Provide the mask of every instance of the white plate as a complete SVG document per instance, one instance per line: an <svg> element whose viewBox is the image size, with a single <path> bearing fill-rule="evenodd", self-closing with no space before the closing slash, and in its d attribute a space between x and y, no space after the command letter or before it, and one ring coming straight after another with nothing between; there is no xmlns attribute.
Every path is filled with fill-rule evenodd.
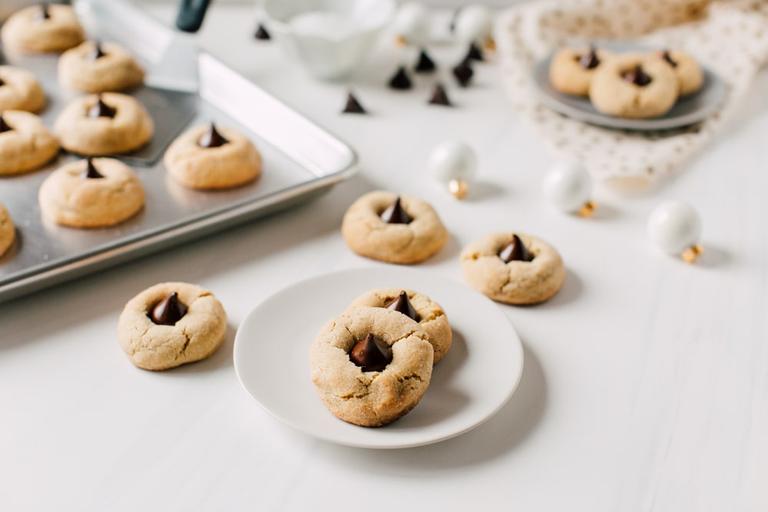
<svg viewBox="0 0 768 512"><path fill-rule="evenodd" d="M501 309L487 298L456 282L420 271L395 267L374 267L341 271L312 278L295 284L271 296L256 307L240 325L235 339L234 362L237 375L245 389L271 414L292 427L323 440L350 446L369 448L404 448L434 443L467 432L489 418L505 404L517 387L523 369L523 352L521 343L513 327ZM334 417L322 404L310 380L309 347L323 325L346 308L353 299L367 290L380 287L408 287L427 294L442 305L454 330L453 348L435 368L430 386L419 405L405 417L383 428L365 428L348 424Z"/></svg>

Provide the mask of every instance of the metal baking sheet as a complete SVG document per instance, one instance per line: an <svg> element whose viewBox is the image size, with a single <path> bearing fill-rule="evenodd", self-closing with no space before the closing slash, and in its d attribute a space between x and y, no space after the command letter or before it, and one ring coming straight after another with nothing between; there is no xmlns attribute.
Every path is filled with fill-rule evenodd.
<svg viewBox="0 0 768 512"><path fill-rule="evenodd" d="M274 98L209 54L200 53L197 59L198 90L195 94L145 87L131 92L147 106L156 124L158 135L144 151L121 158L135 168L146 190L146 206L138 216L113 228L85 230L57 226L42 219L37 199L38 188L52 170L78 157L62 153L53 163L41 170L18 176L0 178L0 200L9 210L17 227L17 243L0 260L0 301L4 300L194 238L224 227L305 201L353 174L356 168L356 155L351 148ZM213 192L194 191L178 185L167 175L160 158L170 140L190 125L210 121L239 129L250 136L263 156L263 174L257 182L239 188ZM99 16L84 20L90 36L96 24L100 38L115 40L134 51L149 69L162 55L173 39L163 27L120 0L96 2ZM71 93L59 90L55 75L56 57L45 56L8 61L31 69L42 82L51 103L41 116L49 127ZM120 21L119 26L141 27L141 37L118 29L110 31L110 20Z"/></svg>

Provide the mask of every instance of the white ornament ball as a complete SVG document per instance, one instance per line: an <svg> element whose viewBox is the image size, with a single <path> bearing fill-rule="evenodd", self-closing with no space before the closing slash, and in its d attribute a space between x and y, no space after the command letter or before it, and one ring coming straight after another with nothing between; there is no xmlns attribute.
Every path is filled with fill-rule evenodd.
<svg viewBox="0 0 768 512"><path fill-rule="evenodd" d="M477 158L474 150L468 145L462 142L456 141L446 141L437 146L432 152L429 158L428 165L429 170L437 180L444 184L448 184L452 181L463 181L469 183L475 177L477 166Z"/></svg>
<svg viewBox="0 0 768 512"><path fill-rule="evenodd" d="M455 32L458 38L464 41L476 41L488 37L492 31L492 19L490 10L486 7L481 5L472 5L460 9L455 22Z"/></svg>
<svg viewBox="0 0 768 512"><path fill-rule="evenodd" d="M428 29L427 20L427 9L420 3L410 2L404 4L398 9L393 22L393 27L396 34L405 37L408 42L419 42L426 39L426 33Z"/></svg>
<svg viewBox="0 0 768 512"><path fill-rule="evenodd" d="M592 180L587 170L582 164L572 161L563 161L555 164L547 175L544 182L544 192L549 201L556 207L562 211L572 213L578 212L591 201L592 189Z"/></svg>
<svg viewBox="0 0 768 512"><path fill-rule="evenodd" d="M669 254L680 255L688 249L697 245L701 235L701 221L698 212L690 205L681 201L668 201L656 207L649 217L647 228L649 237L660 248Z"/></svg>

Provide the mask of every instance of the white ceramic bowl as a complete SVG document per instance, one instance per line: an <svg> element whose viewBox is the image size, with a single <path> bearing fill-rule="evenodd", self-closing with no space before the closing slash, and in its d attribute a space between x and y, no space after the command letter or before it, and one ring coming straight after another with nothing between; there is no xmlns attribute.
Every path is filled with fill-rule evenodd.
<svg viewBox="0 0 768 512"><path fill-rule="evenodd" d="M270 29L278 42L288 54L300 62L313 76L323 79L335 79L347 74L360 64L375 43L381 31L390 22L395 10L395 0L265 0L263 8L268 20ZM334 27L330 31L323 27Z"/></svg>

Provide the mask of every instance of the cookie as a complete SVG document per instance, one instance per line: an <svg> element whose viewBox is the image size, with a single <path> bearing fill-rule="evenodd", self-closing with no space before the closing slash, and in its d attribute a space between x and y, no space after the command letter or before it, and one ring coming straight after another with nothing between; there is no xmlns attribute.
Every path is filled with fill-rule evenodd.
<svg viewBox="0 0 768 512"><path fill-rule="evenodd" d="M2 257L9 249L13 244L15 240L15 226L6 208L0 203L0 257Z"/></svg>
<svg viewBox="0 0 768 512"><path fill-rule="evenodd" d="M74 48L66 51L60 58L58 64L58 74L61 85L67 88L88 93L94 93L125 90L142 84L144 79L144 71L135 59L122 46L109 42L87 41Z"/></svg>
<svg viewBox="0 0 768 512"><path fill-rule="evenodd" d="M59 144L57 140L47 129L39 117L28 112L10 110L0 113L0 176L24 173L41 167L57 156L59 149Z"/></svg>
<svg viewBox="0 0 768 512"><path fill-rule="evenodd" d="M36 113L42 110L46 102L45 95L41 86L33 74L23 69L10 66L0 66L0 112L8 110L21 110Z"/></svg>
<svg viewBox="0 0 768 512"><path fill-rule="evenodd" d="M347 311L324 326L310 348L311 379L322 401L336 417L352 424L369 427L383 426L405 415L417 405L427 389L431 378L433 361L433 349L426 332L414 321L401 313L383 308L359 307Z"/></svg>
<svg viewBox="0 0 768 512"><path fill-rule="evenodd" d="M119 93L105 93L98 95L90 95L78 98L70 102L60 114L54 125L54 131L59 136L62 147L71 152L83 155L98 156L126 153L141 147L151 139L154 131L154 123L144 107L135 98Z"/></svg>
<svg viewBox="0 0 768 512"><path fill-rule="evenodd" d="M72 162L58 169L48 176L39 189L39 204L44 217L60 225L78 228L93 228L106 227L121 223L137 214L144 206L144 192L141 182L130 168L118 160L105 158Z"/></svg>
<svg viewBox="0 0 768 512"><path fill-rule="evenodd" d="M590 99L597 110L609 115L630 118L646 118L657 117L667 112L674 104L678 96L678 82L671 67L660 59L647 56L628 54L609 60L594 74L589 91Z"/></svg>
<svg viewBox="0 0 768 512"><path fill-rule="evenodd" d="M195 285L181 282L169 282L155 285L141 292L126 304L118 320L118 338L120 345L135 366L148 370L164 370L207 358L215 352L226 338L227 316L221 304L211 292Z"/></svg>
<svg viewBox="0 0 768 512"><path fill-rule="evenodd" d="M684 52L675 50L664 50L653 55L661 59L671 67L678 81L680 95L686 95L691 94L699 90L703 84L704 78L702 68L692 56Z"/></svg>
<svg viewBox="0 0 768 512"><path fill-rule="evenodd" d="M13 51L29 53L58 53L78 45L84 40L84 32L72 7L58 4L49 5L45 3L24 8L16 12L7 19L0 33L4 47Z"/></svg>
<svg viewBox="0 0 768 512"><path fill-rule="evenodd" d="M591 81L596 71L612 58L612 54L606 50L590 47L581 49L566 48L557 52L550 63L549 74L550 83L558 91L566 94L584 96L588 95Z"/></svg>
<svg viewBox="0 0 768 512"><path fill-rule="evenodd" d="M389 263L410 264L421 262L436 254L446 243L448 236L446 229L434 209L427 203L420 199L409 196L400 196L384 191L375 191L364 195L355 201L345 213L342 224L342 234L348 246L359 255Z"/></svg>
<svg viewBox="0 0 768 512"><path fill-rule="evenodd" d="M354 308L363 306L393 309L402 313L414 320L427 332L429 342L433 345L434 355L434 363L436 364L449 352L452 342L452 331L446 315L441 306L425 295L409 289L391 288L370 290L353 301L349 308Z"/></svg>
<svg viewBox="0 0 768 512"><path fill-rule="evenodd" d="M465 279L472 287L494 300L510 304L522 305L539 303L547 300L556 294L562 286L566 274L562 259L557 251L550 245L539 238L521 233L496 233L470 244L465 248L460 257Z"/></svg>
<svg viewBox="0 0 768 512"><path fill-rule="evenodd" d="M164 163L171 176L182 185L195 189L224 189L240 186L255 180L261 175L261 156L251 141L238 131L228 128L219 128L211 124L194 127L181 135L171 144L164 157Z"/></svg>

